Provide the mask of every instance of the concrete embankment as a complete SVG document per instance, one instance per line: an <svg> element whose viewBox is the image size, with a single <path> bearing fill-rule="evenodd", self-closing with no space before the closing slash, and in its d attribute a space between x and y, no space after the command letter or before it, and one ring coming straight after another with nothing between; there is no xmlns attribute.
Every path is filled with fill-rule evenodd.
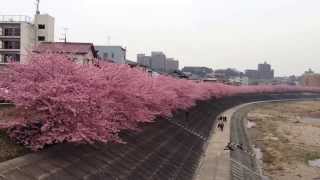
<svg viewBox="0 0 320 180"><path fill-rule="evenodd" d="M195 178L198 167L206 148L214 127L216 117L224 111L242 103L265 100L292 98L318 97L318 95L306 94L291 94L272 94L246 95L230 97L197 103L197 105L188 111L188 115L182 111L177 111L173 117L169 119L160 119L156 122L142 126L142 131L136 132L125 132L121 135L127 144L116 144L112 143L104 144L82 145L65 144L57 145L41 152L31 154L8 161L0 163L0 179L24 179L28 180L43 179L116 179L130 179L134 180L153 179L181 179L186 180Z"/></svg>

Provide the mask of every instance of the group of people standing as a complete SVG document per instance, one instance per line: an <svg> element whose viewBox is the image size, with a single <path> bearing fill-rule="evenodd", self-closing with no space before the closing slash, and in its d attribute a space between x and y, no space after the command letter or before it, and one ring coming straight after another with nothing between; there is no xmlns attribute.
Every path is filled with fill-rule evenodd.
<svg viewBox="0 0 320 180"><path fill-rule="evenodd" d="M250 156L255 157L255 153L249 150L250 149L245 149L242 143L239 143L229 142L225 148L223 149L226 150L232 151L239 150L246 153Z"/></svg>
<svg viewBox="0 0 320 180"><path fill-rule="evenodd" d="M227 117L225 116L219 116L218 119L218 123L217 128L221 130L222 132L224 129L224 123L228 122L227 121Z"/></svg>
<svg viewBox="0 0 320 180"><path fill-rule="evenodd" d="M235 149L244 150L243 146L244 145L240 143L240 144L235 143L231 142L229 142L225 148L224 150L227 150L234 151Z"/></svg>

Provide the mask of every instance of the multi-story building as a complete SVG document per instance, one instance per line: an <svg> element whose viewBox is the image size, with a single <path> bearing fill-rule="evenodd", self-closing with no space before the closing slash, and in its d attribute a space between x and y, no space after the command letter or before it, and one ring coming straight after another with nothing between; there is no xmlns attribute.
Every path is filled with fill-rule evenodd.
<svg viewBox="0 0 320 180"><path fill-rule="evenodd" d="M175 60L172 58L168 58L166 61L166 72L173 72L179 69L179 61Z"/></svg>
<svg viewBox="0 0 320 180"><path fill-rule="evenodd" d="M274 79L274 71L275 70L271 69L271 65L265 62L262 64L258 64L258 69L256 70L246 70L244 75L251 79L262 80L270 80Z"/></svg>
<svg viewBox="0 0 320 180"><path fill-rule="evenodd" d="M141 65L145 66L149 68L151 68L151 56L147 56L144 54L138 54L137 57L137 63Z"/></svg>
<svg viewBox="0 0 320 180"><path fill-rule="evenodd" d="M162 52L152 52L151 55L151 68L156 71L165 72L166 70L166 55Z"/></svg>
<svg viewBox="0 0 320 180"><path fill-rule="evenodd" d="M95 59L97 58L97 54L93 44L91 43L83 43L63 42L41 42L33 51L34 53L43 54L56 54L68 56L71 60L77 63L82 64L91 64L95 63Z"/></svg>
<svg viewBox="0 0 320 180"><path fill-rule="evenodd" d="M305 72L302 76L302 77L301 81L302 80L301 84L304 86L315 87L320 87L320 74L314 73L310 68L309 70Z"/></svg>
<svg viewBox="0 0 320 180"><path fill-rule="evenodd" d="M182 71L185 72L190 73L194 75L196 75L202 78L207 76L207 74L213 73L213 70L211 68L205 67L189 66L187 66L183 68Z"/></svg>
<svg viewBox="0 0 320 180"><path fill-rule="evenodd" d="M274 79L274 70L271 69L271 65L266 63L265 61L263 64L258 64L258 67L259 79Z"/></svg>
<svg viewBox="0 0 320 180"><path fill-rule="evenodd" d="M145 66L159 72L169 72L169 73L179 69L179 63L178 61L173 59L174 58L166 58L166 55L162 52L153 52L152 51L151 56L147 56L144 54L138 54L137 56L137 60L138 64Z"/></svg>
<svg viewBox="0 0 320 180"><path fill-rule="evenodd" d="M37 46L41 42L49 42L54 41L54 18L46 14L36 14L32 22L31 17L18 15L14 16L10 15L1 15L0 18L0 63L7 63L13 61L24 63L26 62L26 57L30 51L31 52L33 47Z"/></svg>
<svg viewBox="0 0 320 180"><path fill-rule="evenodd" d="M249 70L245 70L245 76L246 76L250 79L259 79L259 74L257 70L251 69L247 69Z"/></svg>
<svg viewBox="0 0 320 180"><path fill-rule="evenodd" d="M302 81L302 85L312 87L320 87L320 74L307 74L303 76Z"/></svg>
<svg viewBox="0 0 320 180"><path fill-rule="evenodd" d="M115 63L120 64L125 64L126 62L126 49L120 46L95 46L95 48L98 52L98 55L101 59L110 60Z"/></svg>
<svg viewBox="0 0 320 180"><path fill-rule="evenodd" d="M42 42L53 42L54 40L54 31L55 19L49 15L47 14L36 14L34 18L34 24L36 39L36 44L38 44Z"/></svg>

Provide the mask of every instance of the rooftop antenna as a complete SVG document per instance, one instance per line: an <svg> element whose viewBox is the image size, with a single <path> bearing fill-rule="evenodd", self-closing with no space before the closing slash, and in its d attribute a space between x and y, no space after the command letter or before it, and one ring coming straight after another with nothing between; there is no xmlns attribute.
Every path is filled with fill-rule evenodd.
<svg viewBox="0 0 320 180"><path fill-rule="evenodd" d="M65 44L66 42L67 44L67 36L68 28L62 28L64 29L64 33L62 34L63 36L64 37L59 39L59 40L63 40Z"/></svg>
<svg viewBox="0 0 320 180"><path fill-rule="evenodd" d="M39 4L40 6L40 0L36 0L36 13L34 19L34 24L36 28L38 28L38 15L40 15ZM36 29L34 32L35 35L34 46L37 46L38 42L39 44L38 37L38 29Z"/></svg>
<svg viewBox="0 0 320 180"><path fill-rule="evenodd" d="M40 13L39 7L40 3L40 0L36 0L36 14L39 15Z"/></svg>

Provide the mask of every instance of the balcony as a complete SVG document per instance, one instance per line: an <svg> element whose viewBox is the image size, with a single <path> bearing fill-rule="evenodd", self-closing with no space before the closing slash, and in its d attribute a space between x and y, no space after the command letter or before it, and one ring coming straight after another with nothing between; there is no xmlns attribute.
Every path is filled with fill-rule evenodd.
<svg viewBox="0 0 320 180"><path fill-rule="evenodd" d="M16 53L20 52L20 47L0 47L0 53L5 53L3 52L8 53Z"/></svg>
<svg viewBox="0 0 320 180"><path fill-rule="evenodd" d="M20 39L21 36L19 35L7 36L9 35L1 35L0 33L0 39L3 40L17 39Z"/></svg>
<svg viewBox="0 0 320 180"><path fill-rule="evenodd" d="M11 62L19 62L20 60L20 54L18 53L0 53L0 66L3 65L4 65Z"/></svg>
<svg viewBox="0 0 320 180"><path fill-rule="evenodd" d="M16 26L1 25L0 28L0 38L3 39L19 39L21 35L21 30L20 25Z"/></svg>

